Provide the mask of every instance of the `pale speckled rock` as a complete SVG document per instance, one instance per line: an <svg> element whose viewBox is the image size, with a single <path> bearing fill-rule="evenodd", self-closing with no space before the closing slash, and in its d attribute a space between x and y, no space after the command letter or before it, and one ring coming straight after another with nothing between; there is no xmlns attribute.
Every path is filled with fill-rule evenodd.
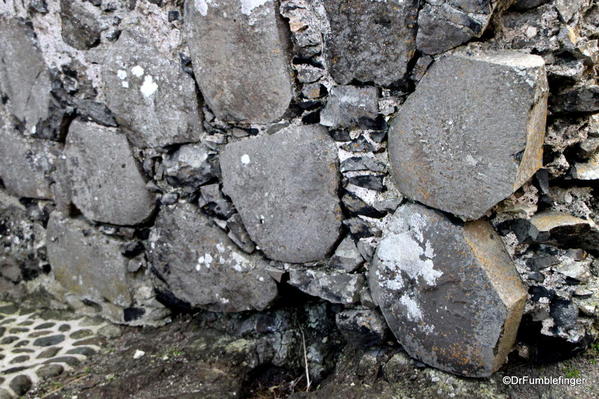
<svg viewBox="0 0 599 399"><path fill-rule="evenodd" d="M449 0L445 1L433 0L427 0L418 15L418 32L416 40L418 50L431 55L441 53L482 35L490 21L493 14L497 9L502 9L511 4L514 0Z"/></svg>
<svg viewBox="0 0 599 399"><path fill-rule="evenodd" d="M403 78L407 71L408 64L415 52L416 20L418 13L418 0L391 0L385 1L363 0L327 0L323 3L330 21L331 32L326 37L326 54L332 76L339 84L348 84L354 79L361 82L372 82L382 85L388 85Z"/></svg>
<svg viewBox="0 0 599 399"><path fill-rule="evenodd" d="M153 212L155 205L154 196L148 191L144 180L133 157L126 138L118 129L104 127L96 124L74 121L70 127L64 151L66 171L73 202L82 213L90 220L119 225L134 225L145 221Z"/></svg>
<svg viewBox="0 0 599 399"><path fill-rule="evenodd" d="M420 205L410 204L399 208L389 221L369 272L369 284L373 298L380 307L391 329L405 350L412 356L432 366L457 374L473 377L488 377L504 363L515 341L527 294L501 239L486 221L469 222L463 226L454 224L440 213Z"/></svg>
<svg viewBox="0 0 599 399"><path fill-rule="evenodd" d="M179 143L198 142L203 129L202 120L194 80L182 70L178 60L170 59L158 52L149 38L143 38L136 32L124 30L116 43L105 54L102 70L102 75L108 106L114 114L117 121L126 129L127 135L133 144L140 147L159 147Z"/></svg>
<svg viewBox="0 0 599 399"><path fill-rule="evenodd" d="M42 199L49 199L53 198L49 177L61 148L58 143L24 137L7 126L0 126L0 177L8 191L19 197Z"/></svg>
<svg viewBox="0 0 599 399"><path fill-rule="evenodd" d="M492 52L479 55L453 55L441 59L431 67L414 92L403 105L392 125L389 135L389 154L392 172L399 191L409 197L425 204L454 214L464 219L478 219L493 206L510 195L531 177L542 165L542 155L546 121L548 89L543 59L537 56L513 52Z"/></svg>
<svg viewBox="0 0 599 399"><path fill-rule="evenodd" d="M96 303L107 301L122 307L129 307L132 303L132 296L130 290L130 282L127 275L127 265L128 259L121 254L121 241L103 235L83 221L65 218L58 212L52 212L48 223L47 240L48 259L52 267L54 277L68 292Z"/></svg>
<svg viewBox="0 0 599 399"><path fill-rule="evenodd" d="M331 303L350 304L358 302L360 298L360 293L364 286L365 280L363 274L351 274L342 272L315 270L291 270L289 273L289 279L287 283L310 295L321 298Z"/></svg>
<svg viewBox="0 0 599 399"><path fill-rule="evenodd" d="M336 146L324 127L313 125L286 128L273 135L253 138L227 145L219 157L223 179L223 190L233 201L251 238L270 259L293 263L300 263L318 260L325 257L338 239L342 216L337 193L339 182Z"/></svg>
<svg viewBox="0 0 599 399"><path fill-rule="evenodd" d="M362 119L373 119L377 117L378 113L378 91L376 87L334 86L331 90L325 108L321 111L320 120L320 124L326 126L335 128L340 127L350 127L357 126Z"/></svg>
<svg viewBox="0 0 599 399"><path fill-rule="evenodd" d="M599 180L599 152L594 155L586 162L580 162L575 164L573 170L572 175L575 179L582 180Z"/></svg>
<svg viewBox="0 0 599 399"><path fill-rule="evenodd" d="M225 121L255 123L266 123L279 119L287 109L292 97L292 87L287 50L289 41L288 30L278 13L278 4L271 0L186 0L185 5L185 20L188 43L192 57L194 73L205 100L217 117Z"/></svg>
<svg viewBox="0 0 599 399"><path fill-rule="evenodd" d="M217 227L193 205L181 203L174 207L162 208L150 237L150 258L153 268L159 279L158 288L165 288L176 297L194 307L220 312L234 312L265 309L277 296L277 286L266 269L267 263L257 255L249 255L242 252L229 240L224 232Z"/></svg>

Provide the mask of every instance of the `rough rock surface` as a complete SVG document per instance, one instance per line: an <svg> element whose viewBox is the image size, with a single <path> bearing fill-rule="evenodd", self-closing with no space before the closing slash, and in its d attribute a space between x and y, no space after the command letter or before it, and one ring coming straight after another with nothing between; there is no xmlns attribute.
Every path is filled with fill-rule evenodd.
<svg viewBox="0 0 599 399"><path fill-rule="evenodd" d="M415 53L416 45L416 20L418 13L418 0L401 1L397 0L382 1L364 0L328 0L323 2L330 22L330 33L326 35L327 60L330 65L330 72L338 84L347 84L354 80L362 82L374 82L381 85L389 85L403 78L407 71L409 62Z"/></svg>
<svg viewBox="0 0 599 399"><path fill-rule="evenodd" d="M357 126L362 121L376 118L378 114L378 90L374 87L359 88L352 86L336 86L331 89L329 98L326 106L321 113L320 119L320 123L325 126L336 128Z"/></svg>
<svg viewBox="0 0 599 399"><path fill-rule="evenodd" d="M140 147L152 147L198 141L202 132L202 120L194 80L182 70L178 62L160 54L149 39L141 37L139 33L130 31L123 31L115 45L106 53L102 70L103 82L106 90L107 104L120 124L124 126L131 142Z"/></svg>
<svg viewBox="0 0 599 399"><path fill-rule="evenodd" d="M268 258L285 262L298 263L320 260L325 257L337 240L341 224L341 212L337 190L339 183L336 149L334 143L323 127L317 126L288 127L272 135L249 139L227 145L220 157L224 192L231 197L243 221L248 233Z"/></svg>
<svg viewBox="0 0 599 399"><path fill-rule="evenodd" d="M150 237L150 259L154 271L159 277L158 288L170 291L178 298L192 306L219 312L237 312L256 309L263 310L277 297L277 286L266 270L267 263L258 256L245 254L238 249L229 238L193 205L181 203L176 206L162 209Z"/></svg>
<svg viewBox="0 0 599 399"><path fill-rule="evenodd" d="M54 167L55 160L60 150L60 146L56 143L37 139L26 138L8 126L0 126L0 177L8 191L19 197L46 199L52 198L49 176Z"/></svg>
<svg viewBox="0 0 599 399"><path fill-rule="evenodd" d="M287 109L292 97L292 88L287 51L288 43L288 31L278 13L278 4L271 0L249 1L227 0L187 0L185 4L185 22L187 26L187 40L192 56L194 72L205 100L217 117L223 120L252 123L266 123L279 119Z"/></svg>
<svg viewBox="0 0 599 399"><path fill-rule="evenodd" d="M90 123L75 121L70 127L64 154L66 158L66 171L74 204L90 220L120 225L134 225L142 222L150 216L155 206L153 195L146 189L144 180L133 157L125 136L119 130Z"/></svg>
<svg viewBox="0 0 599 399"><path fill-rule="evenodd" d="M391 329L406 351L412 356L432 366L455 373L472 377L488 377L504 363L515 341L527 294L511 260L499 237L486 221L470 222L463 226L457 225L438 212L420 205L408 204L399 208L388 223L369 272L369 283L373 298L379 305Z"/></svg>
<svg viewBox="0 0 599 399"><path fill-rule="evenodd" d="M75 48L81 50L86 50L99 44L102 28L100 24L93 14L87 10L83 1L79 0L60 0L62 30L61 28L62 37L66 43Z"/></svg>
<svg viewBox="0 0 599 399"><path fill-rule="evenodd" d="M347 305L358 302L360 298L360 293L364 285L364 276L360 274L352 274L334 271L312 270L292 270L289 274L289 279L288 284L296 287L306 293L313 296L322 298L332 303L346 304Z"/></svg>
<svg viewBox="0 0 599 399"><path fill-rule="evenodd" d="M492 52L479 55L454 55L443 58L435 63L402 107L393 123L389 135L389 156L396 183L400 192L427 205L452 213L466 219L477 219L500 201L509 196L532 176L542 166L542 150L546 119L547 91L544 63L541 57L514 52Z"/></svg>

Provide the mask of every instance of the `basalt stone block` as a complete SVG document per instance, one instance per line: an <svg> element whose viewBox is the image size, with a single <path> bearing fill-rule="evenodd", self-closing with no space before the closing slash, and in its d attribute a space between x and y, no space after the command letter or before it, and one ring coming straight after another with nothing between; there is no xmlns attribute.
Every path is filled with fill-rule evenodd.
<svg viewBox="0 0 599 399"><path fill-rule="evenodd" d="M373 298L380 307L389 326L403 347L409 354L425 363L443 370L470 377L487 377L502 365L512 348L525 304L527 293L500 238L486 221L477 221L458 226L440 213L420 205L410 204L400 207L392 217L376 252L369 274L369 284Z"/></svg>
<svg viewBox="0 0 599 399"><path fill-rule="evenodd" d="M98 45L100 41L100 37L102 30L101 26L96 15L91 12L93 6L89 3L89 10L82 0L60 0L61 34L64 41L69 45L80 50L85 50Z"/></svg>
<svg viewBox="0 0 599 399"><path fill-rule="evenodd" d="M186 0L185 5L185 21L188 41L193 63L193 69L199 86L205 100L217 117L225 121L253 123L266 123L279 119L287 109L292 97L292 87L287 50L289 40L287 28L278 13L278 4L272 0Z"/></svg>
<svg viewBox="0 0 599 399"><path fill-rule="evenodd" d="M53 273L56 279L67 291L80 297L96 303L107 301L122 307L131 306L132 300L127 273L127 267L128 259L121 254L122 242L99 233L93 227L81 220L65 218L58 212L52 212L48 223L47 238L47 245L48 259L52 267Z"/></svg>
<svg viewBox="0 0 599 399"><path fill-rule="evenodd" d="M492 207L510 195L531 177L542 165L542 153L546 121L548 89L543 59L537 56L512 52L493 52L479 55L453 55L441 59L431 67L414 92L404 103L391 127L389 135L389 154L392 172L400 192L422 203L454 214L466 220L479 218Z"/></svg>
<svg viewBox="0 0 599 399"><path fill-rule="evenodd" d="M6 105L9 112L15 116L31 133L37 133L37 129L42 130L42 122L50 117L49 107L53 101L51 93L51 81L49 72L41 53L36 44L35 34L31 28L20 20L3 17L0 20L0 66L0 94L7 99Z"/></svg>
<svg viewBox="0 0 599 399"><path fill-rule="evenodd" d="M65 167L73 202L82 213L90 220L119 225L134 225L145 221L153 212L155 205L154 196L147 190L145 182L133 157L126 138L118 129L104 127L97 124L74 121L70 127L64 152L65 160Z"/></svg>
<svg viewBox="0 0 599 399"><path fill-rule="evenodd" d="M160 53L148 38L141 37L138 33L131 31L124 31L116 42L106 54L102 70L102 74L108 106L119 123L126 129L127 135L133 144L140 147L159 147L179 143L198 142L202 131L202 117L193 78L183 72L178 60L168 58Z"/></svg>
<svg viewBox="0 0 599 399"><path fill-rule="evenodd" d="M156 224L150 236L150 251L149 255L154 271L159 279L157 287L161 290L165 288L176 297L194 307L220 312L236 312L250 310L263 310L277 297L277 286L266 269L267 263L257 255L249 255L242 252L229 240L224 232L217 227L192 204L179 204L175 207L164 207L157 218Z"/></svg>
<svg viewBox="0 0 599 399"><path fill-rule="evenodd" d="M514 0L449 0L445 1L433 0L427 0L418 15L418 32L416 40L418 50L431 55L441 53L482 35L490 21L493 14L497 9L502 9L510 5Z"/></svg>
<svg viewBox="0 0 599 399"><path fill-rule="evenodd" d="M0 176L7 190L15 196L40 199L49 199L53 198L48 177L53 169L57 157L61 149L58 143L24 137L7 126L0 127Z"/></svg>
<svg viewBox="0 0 599 399"><path fill-rule="evenodd" d="M270 259L293 263L309 262L324 258L335 244L339 235L342 216L337 193L339 182L336 145L322 126L312 125L286 128L273 135L253 138L227 145L220 156L224 192L232 199L251 238Z"/></svg>
<svg viewBox="0 0 599 399"><path fill-rule="evenodd" d="M390 0L386 1L366 0L328 0L323 3L329 18L331 31L326 37L326 54L332 76L339 84L347 84L354 80L362 82L373 82L380 85L388 85L403 78L407 71L408 64L416 50L416 24L419 2L415 0Z"/></svg>

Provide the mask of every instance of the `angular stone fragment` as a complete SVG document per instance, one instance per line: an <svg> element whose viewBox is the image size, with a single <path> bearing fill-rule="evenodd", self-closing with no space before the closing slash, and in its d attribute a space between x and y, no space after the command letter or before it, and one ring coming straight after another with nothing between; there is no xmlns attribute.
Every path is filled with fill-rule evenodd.
<svg viewBox="0 0 599 399"><path fill-rule="evenodd" d="M389 154L393 175L400 192L427 205L452 213L465 219L478 219L493 206L510 195L531 177L542 165L542 152L545 128L548 91L543 59L537 56L511 52L492 52L485 55L453 55L441 59L431 67L414 92L402 106L389 132Z"/></svg>
<svg viewBox="0 0 599 399"><path fill-rule="evenodd" d="M416 40L418 50L431 55L441 53L482 35L490 21L493 13L498 8L503 8L511 4L513 0L449 0L445 1L433 0L427 0L418 15L418 32Z"/></svg>
<svg viewBox="0 0 599 399"><path fill-rule="evenodd" d="M70 127L64 152L66 159L65 165L73 202L82 213L90 220L119 225L134 225L142 222L150 216L155 206L154 196L146 189L146 184L131 153L126 137L116 129L78 121L74 121Z"/></svg>
<svg viewBox="0 0 599 399"><path fill-rule="evenodd" d="M351 309L341 312L336 315L336 324L339 329L348 343L359 345L366 345L379 344L383 342L387 328L385 321L378 311L372 310Z"/></svg>
<svg viewBox="0 0 599 399"><path fill-rule="evenodd" d="M329 259L329 266L349 272L353 272L364 263L364 261L354 242L350 237L346 237L339 245L335 251L334 255Z"/></svg>
<svg viewBox="0 0 599 399"><path fill-rule="evenodd" d="M292 97L292 86L287 55L288 31L278 13L277 4L272 0L241 1L237 0L186 0L185 5L185 21L187 28L187 40L191 53L194 71L198 84L207 103L218 118L226 121L256 123L267 123L280 118L287 109Z"/></svg>
<svg viewBox="0 0 599 399"><path fill-rule="evenodd" d="M471 377L487 377L503 364L514 343L527 296L526 291L500 238L486 221L479 221L456 225L440 213L420 205L409 204L400 207L392 217L377 250L369 275L371 293L383 312L389 326L405 350L412 356L432 366L454 373Z"/></svg>
<svg viewBox="0 0 599 399"><path fill-rule="evenodd" d="M364 276L361 274L351 274L342 272L315 270L307 269L309 270L294 270L290 271L288 284L296 287L303 292L313 296L319 297L332 303L346 304L350 304L358 302L360 297L360 293L364 286Z"/></svg>
<svg viewBox="0 0 599 399"><path fill-rule="evenodd" d="M373 119L377 117L378 111L378 92L376 87L366 87L362 88L351 86L336 86L331 89L327 104L321 113L320 119L320 123L325 126L337 128L338 127L351 127L355 126L364 119Z"/></svg>
<svg viewBox="0 0 599 399"><path fill-rule="evenodd" d="M590 160L586 162L580 162L575 164L573 170L572 174L575 179L582 180L599 180L599 152L592 156Z"/></svg>
<svg viewBox="0 0 599 399"><path fill-rule="evenodd" d="M267 263L256 255L251 256L239 251L220 229L214 225L191 204L179 204L175 207L162 208L150 237L150 260L153 266L153 270L169 291L179 299L186 302L191 306L219 312L237 312L255 309L264 310L277 296L277 286L266 270Z"/></svg>
<svg viewBox="0 0 599 399"><path fill-rule="evenodd" d="M407 71L407 66L415 51L416 23L419 2L415 0L393 0L383 1L361 0L327 0L323 3L330 21L330 34L326 35L327 58L333 78L340 84L347 84L354 80L362 82L373 82L380 85L388 85L403 78Z"/></svg>
<svg viewBox="0 0 599 399"><path fill-rule="evenodd" d="M545 211L537 214L526 222L529 229L520 236L526 241L530 241L555 245L564 248L580 248L597 253L599 250L599 227L591 220L586 220L567 214L549 211Z"/></svg>
<svg viewBox="0 0 599 399"><path fill-rule="evenodd" d="M100 40L100 36L102 29L96 15L92 14L81 0L60 0L61 32L63 40L69 45L80 50L86 50L99 44Z"/></svg>
<svg viewBox="0 0 599 399"><path fill-rule="evenodd" d="M223 178L223 190L233 201L251 238L269 258L286 262L299 263L318 260L325 257L338 238L342 215L337 194L339 179L337 169L337 152L335 144L323 127L313 125L286 128L273 135L253 138L227 145L219 157Z"/></svg>
<svg viewBox="0 0 599 399"><path fill-rule="evenodd" d="M157 50L149 39L141 37L138 33L131 31L124 31L116 42L106 54L103 65L102 74L108 106L114 114L118 122L125 128L132 143L140 147L152 147L199 141L202 130L202 118L199 107L194 80L182 70L178 61L166 58Z"/></svg>
<svg viewBox="0 0 599 399"><path fill-rule="evenodd" d="M58 212L53 212L48 223L47 242L48 258L52 267L54 277L67 291L80 297L98 303L108 301L123 307L129 307L132 303L132 297L129 287L129 280L127 276L127 265L128 259L121 254L121 241L105 236L95 230L88 224L80 220L64 218Z"/></svg>
<svg viewBox="0 0 599 399"><path fill-rule="evenodd" d="M42 140L30 139L24 137L7 126L0 126L0 177L8 191L19 197L42 199L52 199L52 193L48 177L54 167L55 161L61 147L56 143Z"/></svg>
<svg viewBox="0 0 599 399"><path fill-rule="evenodd" d="M17 20L1 17L0 22L0 77L0 94L8 99L6 104L7 108L30 132L35 133L43 128L41 123L50 117L49 108L52 101L50 74L40 51L35 43L35 33L25 23Z"/></svg>

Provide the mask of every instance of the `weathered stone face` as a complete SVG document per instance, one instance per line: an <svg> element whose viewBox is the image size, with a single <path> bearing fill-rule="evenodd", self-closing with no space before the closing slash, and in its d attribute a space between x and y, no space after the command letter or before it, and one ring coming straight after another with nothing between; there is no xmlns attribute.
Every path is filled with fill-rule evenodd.
<svg viewBox="0 0 599 399"><path fill-rule="evenodd" d="M327 57L333 78L340 84L350 83L354 79L363 82L373 82L383 85L388 85L403 78L407 70L407 66L415 51L416 27L416 20L418 13L418 0L396 0L383 1L369 0L327 0L323 3L330 21L331 33L326 37Z"/></svg>
<svg viewBox="0 0 599 399"><path fill-rule="evenodd" d="M8 98L7 108L31 133L36 133L37 129L41 128L40 123L49 117L49 108L51 101L51 85L49 73L41 53L35 44L35 36L33 30L18 20L1 17L0 22L0 67L0 93Z"/></svg>
<svg viewBox="0 0 599 399"><path fill-rule="evenodd" d="M353 274L333 271L313 270L309 269L307 270L294 270L290 271L288 284L296 287L303 292L313 296L322 298L329 302L349 305L358 302L360 298L360 293L364 286L364 276L361 274Z"/></svg>
<svg viewBox="0 0 599 399"><path fill-rule="evenodd" d="M334 143L323 127L313 125L287 128L273 135L249 139L227 145L219 157L223 178L223 190L233 201L251 238L269 258L286 262L299 263L318 260L325 257L338 238L342 218L337 191L339 183L336 148Z"/></svg>
<svg viewBox="0 0 599 399"><path fill-rule="evenodd" d="M332 127L350 127L357 126L362 119L368 120L375 119L378 114L378 90L374 87L370 87L360 88L352 86L336 86L331 89L329 98L326 106L321 113L320 123L325 126Z"/></svg>
<svg viewBox="0 0 599 399"><path fill-rule="evenodd" d="M85 2L78 0L60 0L60 10L62 27L61 32L63 40L68 44L73 47L80 50L86 50L99 44L100 40L100 36L102 29L96 18L87 8ZM89 3L88 7L93 7Z"/></svg>
<svg viewBox="0 0 599 399"><path fill-rule="evenodd" d="M465 219L477 219L497 203L510 195L531 177L542 165L542 150L545 128L547 100L547 84L542 57L512 52L500 52L477 56L457 55L449 56L436 62L401 108L391 127L389 135L389 156L393 174L400 192L427 205L452 213Z"/></svg>
<svg viewBox="0 0 599 399"><path fill-rule="evenodd" d="M49 199L53 197L48 177L54 166L55 161L60 149L60 145L53 142L26 138L8 126L0 126L0 177L8 191L19 197L42 199Z"/></svg>
<svg viewBox="0 0 599 399"><path fill-rule="evenodd" d="M377 250L369 275L369 283L373 298L379 305L391 329L406 351L412 356L432 366L454 373L472 377L489 376L503 364L514 343L527 296L516 270L499 237L487 222L477 220L460 227L438 212L422 206L410 204L400 207L392 217Z"/></svg>
<svg viewBox="0 0 599 399"><path fill-rule="evenodd" d="M483 34L492 17L493 13L496 9L508 6L513 0L451 0L447 1L427 0L418 15L418 32L416 40L418 49L426 54L438 54L455 47Z"/></svg>
<svg viewBox="0 0 599 399"><path fill-rule="evenodd" d="M266 123L279 119L287 109L292 97L292 86L288 63L287 49L289 40L287 30L278 14L278 5L272 0L245 1L233 0L186 0L185 5L185 20L187 32L187 40L192 56L194 72L205 100L217 117L226 121L256 123Z"/></svg>
<svg viewBox="0 0 599 399"><path fill-rule="evenodd" d="M121 307L129 307L132 303L132 298L130 290L130 282L127 275L127 259L121 253L121 241L100 234L84 221L65 218L57 212L53 212L48 222L47 237L48 260L52 266L53 273L56 279L67 291L80 297L96 303L102 303L106 300Z"/></svg>
<svg viewBox="0 0 599 399"><path fill-rule="evenodd" d="M263 311L277 296L277 286L264 268L268 265L258 256L251 256L240 251L227 237L225 233L215 226L191 204L179 204L175 207L163 208L158 217L150 238L150 259L154 271L169 290L179 299L186 302L192 306L219 312L236 312L255 309Z"/></svg>
<svg viewBox="0 0 599 399"><path fill-rule="evenodd" d="M147 38L142 38L135 32L124 31L117 42L106 54L102 71L108 106L114 114L118 122L127 130L127 134L132 143L140 147L159 147L179 143L194 142L198 141L203 130L194 80L182 70L178 62L161 55Z"/></svg>
<svg viewBox="0 0 599 399"><path fill-rule="evenodd" d="M142 222L150 216L155 206L154 196L145 188L145 182L131 153L126 137L116 129L108 128L91 123L76 121L70 127L64 152L67 177L70 186L72 201L89 220L120 225L134 225Z"/></svg>

